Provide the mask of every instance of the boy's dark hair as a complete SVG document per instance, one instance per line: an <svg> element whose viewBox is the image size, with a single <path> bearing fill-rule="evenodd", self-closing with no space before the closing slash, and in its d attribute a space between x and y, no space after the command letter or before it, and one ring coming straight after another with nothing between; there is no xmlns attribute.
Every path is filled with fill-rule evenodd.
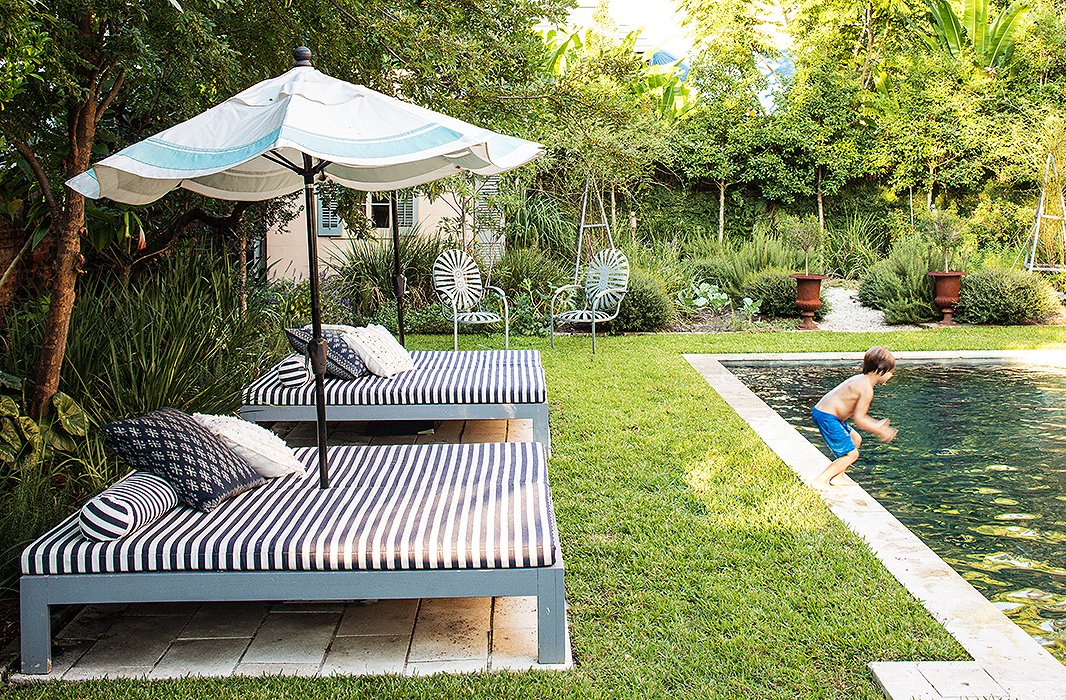
<svg viewBox="0 0 1066 700"><path fill-rule="evenodd" d="M896 360L890 351L884 347L878 346L873 346L866 353L863 360L863 374L868 374L873 373L884 374L894 371L896 364Z"/></svg>

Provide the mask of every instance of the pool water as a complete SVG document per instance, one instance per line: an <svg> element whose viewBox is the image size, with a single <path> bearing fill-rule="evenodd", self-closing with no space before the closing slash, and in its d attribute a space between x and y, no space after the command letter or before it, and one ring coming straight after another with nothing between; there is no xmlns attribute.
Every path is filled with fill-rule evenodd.
<svg viewBox="0 0 1066 700"><path fill-rule="evenodd" d="M900 364L890 383L876 388L870 414L876 418L888 418L900 432L892 443L881 443L866 433L858 462L847 473L998 607L1062 661L1066 661L1066 368L983 364ZM831 388L860 369L855 365L779 363L765 366L730 365L730 370L827 455L831 455L810 419L810 408Z"/></svg>

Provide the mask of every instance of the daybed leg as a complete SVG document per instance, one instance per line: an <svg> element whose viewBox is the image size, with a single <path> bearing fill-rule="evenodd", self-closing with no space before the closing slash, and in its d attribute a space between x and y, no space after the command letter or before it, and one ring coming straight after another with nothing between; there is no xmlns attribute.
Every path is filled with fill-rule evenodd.
<svg viewBox="0 0 1066 700"><path fill-rule="evenodd" d="M48 674L51 669L51 629L49 609L42 590L31 577L23 576L20 580L21 667L24 674Z"/></svg>
<svg viewBox="0 0 1066 700"><path fill-rule="evenodd" d="M533 440L544 445L546 452L550 453L551 446L550 441L550 430L548 420L548 409L546 405L536 407L536 411L532 421L533 423Z"/></svg>
<svg viewBox="0 0 1066 700"><path fill-rule="evenodd" d="M538 662L542 664L561 664L565 662L565 647L566 629L563 570L560 566L538 572Z"/></svg>

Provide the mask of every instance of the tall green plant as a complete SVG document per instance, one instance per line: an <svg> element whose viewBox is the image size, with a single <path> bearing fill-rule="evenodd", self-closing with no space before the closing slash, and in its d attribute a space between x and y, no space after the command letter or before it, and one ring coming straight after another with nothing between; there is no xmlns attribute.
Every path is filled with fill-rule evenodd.
<svg viewBox="0 0 1066 700"><path fill-rule="evenodd" d="M967 51L971 52L974 63L987 71L1005 67L1009 61L1016 45L1018 29L1022 18L1029 12L1030 6L1023 2L1016 2L1001 13L989 24L989 0L964 0L962 20L960 20L949 0L929 0L927 18L933 33L925 35L929 47L946 49L953 57L959 57Z"/></svg>
<svg viewBox="0 0 1066 700"><path fill-rule="evenodd" d="M394 280L394 253L391 239L379 240L355 240L331 262L331 272L338 278L330 282L331 292L339 297L352 314L358 316L371 316L389 300L395 300ZM414 308L423 307L433 302L432 265L444 249L452 245L441 237L423 235L416 226L410 234L402 237L399 251L402 271L406 278L406 301Z"/></svg>
<svg viewBox="0 0 1066 700"><path fill-rule="evenodd" d="M278 322L260 295L250 295L246 312L241 311L239 286L235 272L225 260L212 253L187 248L168 258L133 284L125 285L109 277L85 280L75 308L62 380L64 389L100 422L167 406L210 413L230 413L239 406L241 388L265 368L279 347Z"/></svg>

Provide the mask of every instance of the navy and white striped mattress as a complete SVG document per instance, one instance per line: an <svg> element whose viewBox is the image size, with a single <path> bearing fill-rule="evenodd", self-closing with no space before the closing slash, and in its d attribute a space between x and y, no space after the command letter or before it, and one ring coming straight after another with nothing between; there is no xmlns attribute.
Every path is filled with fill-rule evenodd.
<svg viewBox="0 0 1066 700"><path fill-rule="evenodd" d="M539 352L535 350L511 351L415 351L411 353L415 368L390 378L371 375L352 380L325 378L327 405L387 405L546 403L547 389ZM277 365L244 389L243 405L297 406L314 405L314 383L301 387L287 387L280 382Z"/></svg>
<svg viewBox="0 0 1066 700"><path fill-rule="evenodd" d="M330 489L318 487L317 448L300 448L295 453L309 467L305 475L284 477L238 495L207 514L180 506L127 538L105 542L91 540L81 534L76 513L26 548L21 556L23 574L51 574L152 571L274 571L515 568L551 566L555 561L555 526L543 447L538 443L489 443L457 445L338 446L329 448Z"/></svg>

